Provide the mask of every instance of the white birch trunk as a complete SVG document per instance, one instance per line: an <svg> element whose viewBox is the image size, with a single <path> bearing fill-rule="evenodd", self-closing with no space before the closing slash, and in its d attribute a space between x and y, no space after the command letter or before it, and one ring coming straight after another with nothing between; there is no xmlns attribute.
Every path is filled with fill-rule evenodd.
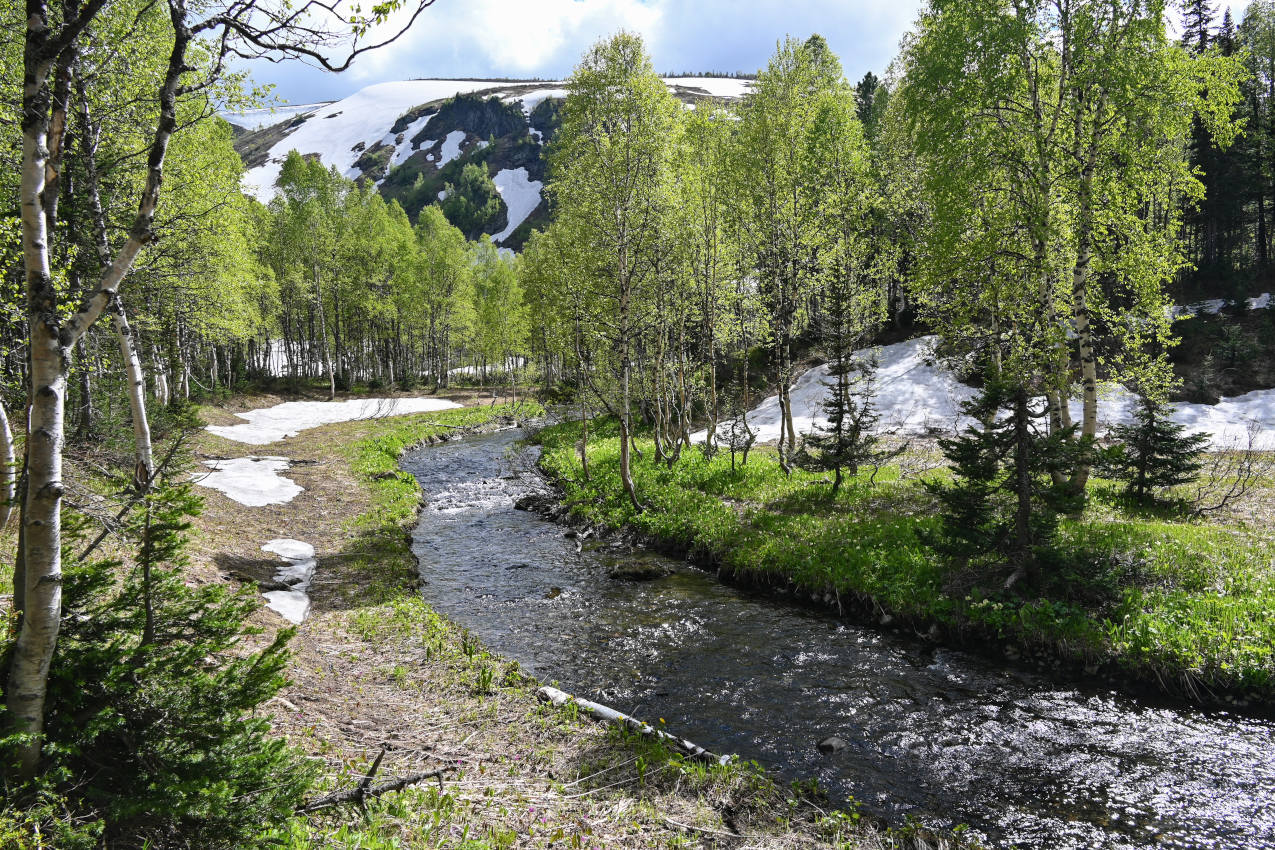
<svg viewBox="0 0 1275 850"><path fill-rule="evenodd" d="M131 332L121 301L117 296L112 302L110 309L111 318L118 340L122 359L125 367L127 388L134 434L135 458L133 485L137 492L143 492L149 487L153 474L153 452L145 399L145 379L140 360L132 341Z"/></svg>
<svg viewBox="0 0 1275 850"><path fill-rule="evenodd" d="M6 528L11 517L15 503L17 466L13 435L4 405L0 401L0 500L0 532Z"/></svg>

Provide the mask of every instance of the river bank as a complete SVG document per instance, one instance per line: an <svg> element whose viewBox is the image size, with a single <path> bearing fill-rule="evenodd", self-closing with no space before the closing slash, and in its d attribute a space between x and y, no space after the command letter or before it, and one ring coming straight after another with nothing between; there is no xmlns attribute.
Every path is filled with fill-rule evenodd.
<svg viewBox="0 0 1275 850"><path fill-rule="evenodd" d="M272 705L275 729L323 763L326 785L343 787L356 783L385 745L378 780L445 766L450 772L440 785L425 784L369 802L366 816L353 809L297 819L266 837L287 847L719 847L879 847L876 831L859 827L857 816L832 812L809 791L795 796L752 764L709 769L660 747L588 720L571 708L551 708L535 696L538 683L483 648L473 636L433 611L413 591L418 577L406 534L421 504L421 491L411 476L398 470L398 456L412 446L507 425L512 409L483 405L463 409L324 426L253 451L289 457L303 492L287 504L249 510L216 493L209 495L198 538L206 566L233 580L264 579L278 563L259 549L262 540L280 536L303 538L315 546L317 565L310 591L313 603L293 642L292 683ZM233 448L221 438L207 435L201 438L198 452L224 458ZM264 608L257 619L267 634L285 623ZM205 411L220 424L221 411Z"/></svg>
<svg viewBox="0 0 1275 850"><path fill-rule="evenodd" d="M850 480L838 500L829 500L827 478L799 471L787 478L763 449L734 471L728 453L709 459L688 451L672 469L646 460L634 461L634 477L647 509L638 514L623 493L618 476L618 440L604 424L591 428L588 481L584 477L577 451L579 424L565 424L542 430L542 468L562 491L563 502L576 521L626 531L655 546L687 558L731 581L798 598L886 627L901 628L939 642L999 654L1015 663L1028 660L1071 676L1101 677L1131 691L1166 693L1204 705L1223 705L1268 714L1275 695L1275 574L1269 561L1269 530L1124 514L1115 506L1114 489L1098 485L1084 517L1064 519L1061 537L1071 565L1055 586L1026 597L985 590L975 576L943 564L919 541L917 531L934 525L932 501L913 477L902 477L898 468ZM652 446L637 441L650 458Z"/></svg>

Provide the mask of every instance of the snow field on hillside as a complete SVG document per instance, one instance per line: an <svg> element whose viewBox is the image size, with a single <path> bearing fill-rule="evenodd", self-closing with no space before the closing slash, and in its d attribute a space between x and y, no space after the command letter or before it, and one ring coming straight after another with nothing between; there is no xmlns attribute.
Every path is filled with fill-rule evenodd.
<svg viewBox="0 0 1275 850"><path fill-rule="evenodd" d="M327 103L312 103L314 104L291 105L286 104L269 107L248 109L237 112L222 113L222 117L229 123L247 130L252 131L271 126L299 115L315 111L327 105Z"/></svg>
<svg viewBox="0 0 1275 850"><path fill-rule="evenodd" d="M347 177L356 177L353 166L361 154L353 149L361 142L365 145L386 136L399 116L416 106L462 93L501 86L499 81L480 81L415 80L383 83L367 87L344 99L321 107L301 126L270 149L268 162L245 174L245 184L261 202L268 202L276 192L274 185L287 152L293 148L304 154L317 153L325 165L334 166Z"/></svg>
<svg viewBox="0 0 1275 850"><path fill-rule="evenodd" d="M508 219L506 227L499 233L491 237L493 242L498 243L508 238L535 210L540 204L543 185L541 181L530 180L528 171L524 166L516 169L506 169L499 171L493 179L495 185L507 207Z"/></svg>
<svg viewBox="0 0 1275 850"><path fill-rule="evenodd" d="M412 141L413 137L423 130L433 116L426 115L413 122L400 134L387 133L382 142L387 145L396 145L395 150L390 161L390 169L397 167L407 160L418 147ZM400 145L396 141L401 135L403 141Z"/></svg>
<svg viewBox="0 0 1275 850"><path fill-rule="evenodd" d="M262 595L268 600L267 606L294 624L299 624L305 619L310 607L308 592L317 563L313 546L302 541L286 538L269 540L261 549L278 555L286 562L275 572L274 581L292 586L290 590L271 590Z"/></svg>
<svg viewBox="0 0 1275 850"><path fill-rule="evenodd" d="M438 399L416 398L373 398L331 402L288 402L235 415L246 420L246 424L227 426L206 426L209 432L238 442L256 445L272 443L311 428L334 423L402 415L421 412L432 412L460 407L454 402Z"/></svg>
<svg viewBox="0 0 1275 850"><path fill-rule="evenodd" d="M719 77L666 77L662 80L667 84L692 89L700 89L715 97L735 99L740 99L751 92L753 84L752 80L747 80Z"/></svg>
<svg viewBox="0 0 1275 850"><path fill-rule="evenodd" d="M198 485L218 490L232 500L249 507L257 507L288 503L304 490L299 484L279 474L288 469L290 462L288 458L275 456L249 456L240 458L203 461L203 465L210 469L207 473L195 473L192 480Z"/></svg>
<svg viewBox="0 0 1275 850"><path fill-rule="evenodd" d="M927 336L878 348L879 365L874 399L880 416L877 431L883 434L918 435L933 431L952 433L975 423L960 411L961 403L974 397L976 390L961 383L949 370L931 360L937 337ZM1275 449L1275 389L1255 391L1214 404L1175 403L1173 418L1191 431L1207 433L1213 449L1247 447L1250 427L1258 429L1257 446ZM821 406L833 379L826 364L809 370L797 378L790 391L793 407L793 423L798 433L809 433L814 427L826 425L826 416ZM1102 427L1132 422L1138 399L1123 388L1115 387L1099 395L1099 420ZM778 441L781 421L778 396L771 396L747 414L749 425L757 434L758 443ZM1082 401L1073 398L1068 404L1074 420L1080 420ZM697 442L707 438L703 430L692 437ZM855 356L867 356L871 350L861 350Z"/></svg>

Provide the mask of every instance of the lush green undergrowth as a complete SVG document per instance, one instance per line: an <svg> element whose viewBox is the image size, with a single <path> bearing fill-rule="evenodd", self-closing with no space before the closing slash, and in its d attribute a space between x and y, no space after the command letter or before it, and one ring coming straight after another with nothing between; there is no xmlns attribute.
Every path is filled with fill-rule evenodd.
<svg viewBox="0 0 1275 850"><path fill-rule="evenodd" d="M686 451L672 468L652 462L652 446L639 440L645 458L633 461L634 479L646 509L639 514L624 496L619 479L619 440L605 422L591 428L588 481L584 480L578 454L579 425L572 423L543 430L543 467L560 484L575 516L611 527L630 527L688 553L732 576L765 584L790 586L833 602L939 629L957 638L994 638L1162 686L1171 691L1208 698L1214 690L1269 699L1275 694L1275 583L1268 541L1246 530L1126 511L1113 486L1098 482L1084 514L1063 519L1057 551L1033 582L1002 591L1005 575L945 562L919 540L918 531L936 526L935 504L916 478L902 478L897 466L850 478L834 500L826 477L799 471L785 477L772 455L755 451L747 465L733 468L728 452L708 460L700 451Z"/></svg>

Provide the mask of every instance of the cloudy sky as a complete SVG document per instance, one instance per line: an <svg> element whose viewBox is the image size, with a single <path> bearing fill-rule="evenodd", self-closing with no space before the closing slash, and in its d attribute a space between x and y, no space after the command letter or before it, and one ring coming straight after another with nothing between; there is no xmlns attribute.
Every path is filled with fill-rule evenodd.
<svg viewBox="0 0 1275 850"><path fill-rule="evenodd" d="M658 71L754 71L764 65L779 39L789 33L803 39L813 32L821 33L840 57L850 79L858 79L868 70L882 74L921 6L921 0L438 0L419 17L413 29L395 44L358 58L351 69L341 74L327 74L296 63L259 64L250 69L257 83L276 83L275 95L295 104L338 99L372 83L418 77L528 77L560 78L568 74L584 50L598 39L622 28L643 34Z"/></svg>

